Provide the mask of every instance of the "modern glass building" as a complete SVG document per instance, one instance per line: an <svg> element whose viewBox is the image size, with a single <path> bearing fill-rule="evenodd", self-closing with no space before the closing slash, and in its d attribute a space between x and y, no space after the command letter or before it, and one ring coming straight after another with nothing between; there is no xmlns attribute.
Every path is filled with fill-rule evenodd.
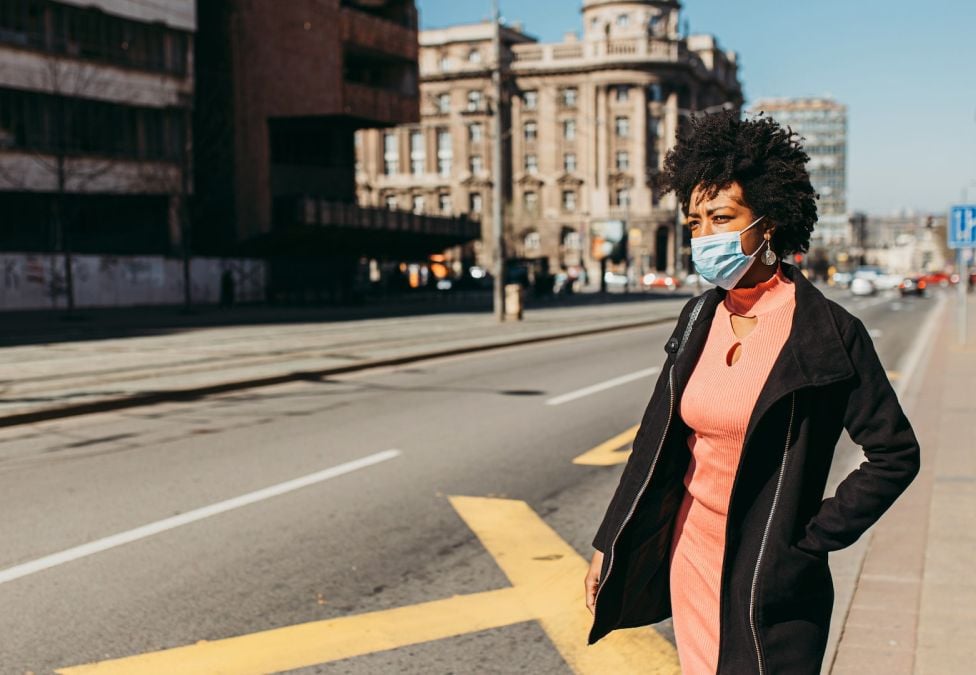
<svg viewBox="0 0 976 675"><path fill-rule="evenodd" d="M833 250L850 245L851 241L847 210L847 106L828 98L795 98L791 99L760 99L752 106L750 112L755 115L761 111L785 126L789 126L802 137L804 148L811 158L808 166L813 184L820 196L818 203L819 221L810 249L821 248Z"/></svg>

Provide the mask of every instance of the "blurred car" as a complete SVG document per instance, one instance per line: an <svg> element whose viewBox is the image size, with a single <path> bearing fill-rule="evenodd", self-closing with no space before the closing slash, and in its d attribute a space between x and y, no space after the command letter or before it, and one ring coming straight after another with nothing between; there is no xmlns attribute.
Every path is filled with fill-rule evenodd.
<svg viewBox="0 0 976 675"><path fill-rule="evenodd" d="M832 278L833 283L838 286L843 287L848 287L853 279L853 275L849 272L836 272Z"/></svg>
<svg viewBox="0 0 976 675"><path fill-rule="evenodd" d="M875 266L860 266L855 271L853 275L854 279L864 279L870 281L876 290L888 290L897 288L903 279L899 275L889 274L885 273L881 267Z"/></svg>
<svg viewBox="0 0 976 675"><path fill-rule="evenodd" d="M648 273L643 276L642 283L644 288L653 289L660 289L673 291L677 290L680 285L679 280L671 275L654 273Z"/></svg>
<svg viewBox="0 0 976 675"><path fill-rule="evenodd" d="M628 278L626 275L607 271L604 276L604 280L608 288L616 287L619 288L626 288L628 284Z"/></svg>
<svg viewBox="0 0 976 675"><path fill-rule="evenodd" d="M850 288L851 294L855 296L868 296L873 295L877 292L877 288L871 280L864 277L856 277L851 281Z"/></svg>
<svg viewBox="0 0 976 675"><path fill-rule="evenodd" d="M902 297L909 295L923 296L927 287L927 281L922 277L917 276L913 277L905 277L899 285L899 291Z"/></svg>
<svg viewBox="0 0 976 675"><path fill-rule="evenodd" d="M955 282L953 280L951 275L945 272L934 272L926 274L922 277L928 285L935 286L939 286L944 288Z"/></svg>

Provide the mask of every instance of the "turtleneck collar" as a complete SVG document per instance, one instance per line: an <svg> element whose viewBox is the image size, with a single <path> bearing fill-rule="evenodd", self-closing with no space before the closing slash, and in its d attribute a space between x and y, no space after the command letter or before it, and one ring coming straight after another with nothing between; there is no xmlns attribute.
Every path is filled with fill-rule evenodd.
<svg viewBox="0 0 976 675"><path fill-rule="evenodd" d="M724 301L725 307L732 313L744 316L756 316L776 310L794 297L794 285L784 274L781 267L777 267L776 273L769 279L751 288L735 288L727 292Z"/></svg>

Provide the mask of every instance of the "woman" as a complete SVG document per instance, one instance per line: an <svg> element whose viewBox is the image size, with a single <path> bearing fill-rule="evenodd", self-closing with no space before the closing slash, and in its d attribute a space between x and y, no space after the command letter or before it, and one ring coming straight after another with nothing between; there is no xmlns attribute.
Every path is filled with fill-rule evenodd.
<svg viewBox="0 0 976 675"><path fill-rule="evenodd" d="M815 194L805 167L809 159L791 133L766 117L745 121L726 113L695 118L688 133L668 155L663 176L665 187L677 193L692 233L692 256L699 273L718 287L687 303L666 346L667 359L640 425L629 460L593 544L596 550L585 581L587 605L594 614L590 644L615 629L651 624L673 616L679 659L685 674L819 674L834 600L827 554L850 545L892 504L919 471L919 446L862 323L822 295L795 267L779 263L786 256L807 250L816 218ZM822 499L835 445L845 427L869 460L846 477L830 499Z"/></svg>

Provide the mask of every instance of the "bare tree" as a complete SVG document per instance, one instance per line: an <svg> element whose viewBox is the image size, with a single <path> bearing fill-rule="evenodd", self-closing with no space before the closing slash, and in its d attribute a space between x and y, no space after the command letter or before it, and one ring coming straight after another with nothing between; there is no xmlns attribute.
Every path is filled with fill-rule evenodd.
<svg viewBox="0 0 976 675"><path fill-rule="evenodd" d="M94 66L54 55L45 55L42 69L31 84L31 88L52 97L52 104L46 108L44 119L36 121L42 125L44 141L36 147L15 148L18 153L28 156L48 178L53 178L55 196L51 206L51 220L53 227L55 248L63 255L64 275L63 289L52 286L52 295L65 294L68 312L74 311L73 245L70 224L75 214L69 207L68 198L70 194L85 193L93 183L111 171L117 163L116 159L103 157L81 157L78 137L79 125L77 100L82 99L104 99L112 93L113 84ZM0 177L12 187L24 190L36 189L32 176L13 172L0 163Z"/></svg>

